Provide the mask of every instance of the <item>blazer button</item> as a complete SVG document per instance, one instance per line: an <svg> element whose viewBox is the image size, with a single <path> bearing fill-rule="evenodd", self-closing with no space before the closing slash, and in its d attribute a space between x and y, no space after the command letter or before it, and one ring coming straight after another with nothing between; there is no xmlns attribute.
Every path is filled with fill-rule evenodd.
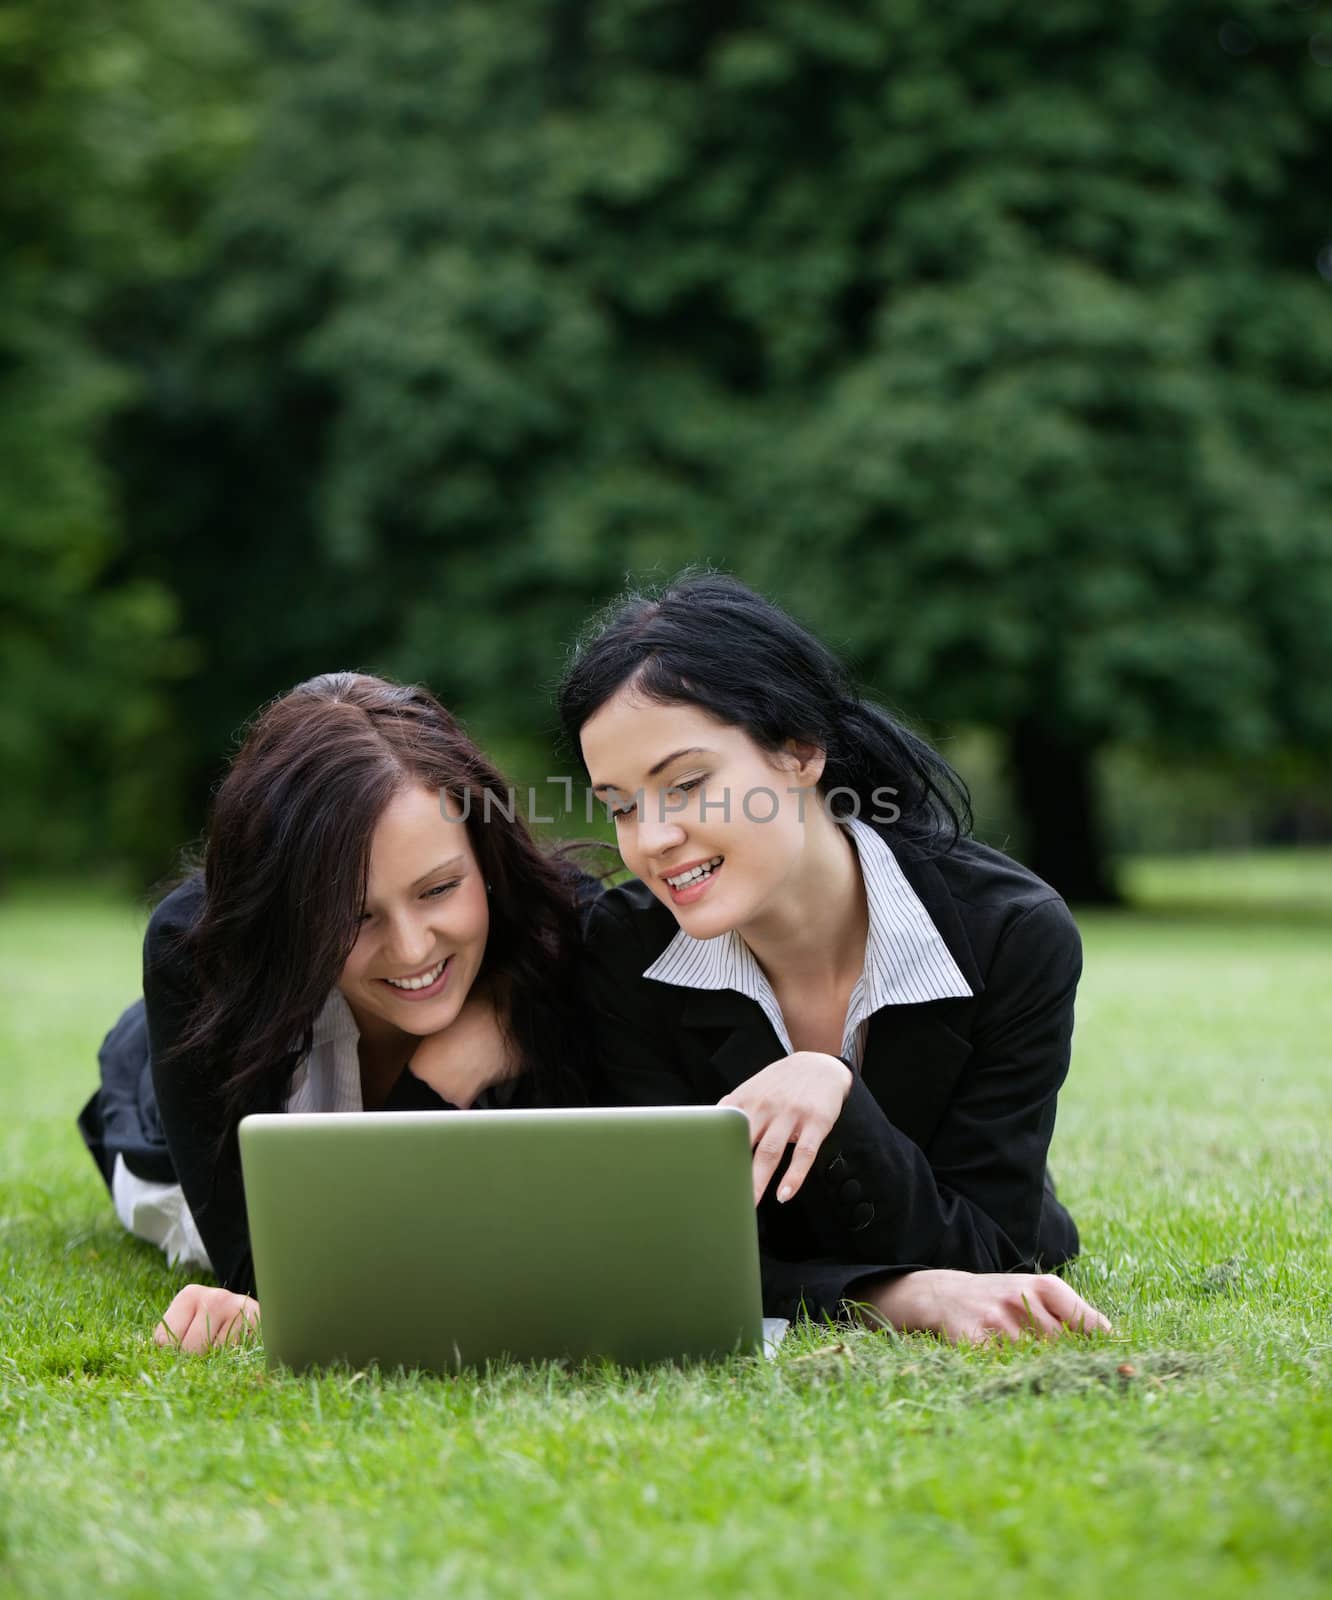
<svg viewBox="0 0 1332 1600"><path fill-rule="evenodd" d="M850 1217L851 1227L856 1230L860 1230L866 1227L873 1219L875 1215L875 1208L870 1202L860 1202L852 1211Z"/></svg>
<svg viewBox="0 0 1332 1600"><path fill-rule="evenodd" d="M862 1192L862 1187L858 1180L848 1179L840 1188L839 1197L842 1202L849 1206L853 1204L859 1199Z"/></svg>

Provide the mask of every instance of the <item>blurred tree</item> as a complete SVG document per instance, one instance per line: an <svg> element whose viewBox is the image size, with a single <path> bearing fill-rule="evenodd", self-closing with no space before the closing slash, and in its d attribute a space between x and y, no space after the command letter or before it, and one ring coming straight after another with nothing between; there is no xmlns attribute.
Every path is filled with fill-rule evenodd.
<svg viewBox="0 0 1332 1600"><path fill-rule="evenodd" d="M112 493L97 448L99 429L124 392L124 379L96 348L88 327L98 268L97 218L108 174L102 154L88 138L84 112L92 82L105 64L100 42L73 4L4 4L0 10L0 234L6 241L4 292L0 299L0 668L6 690L0 705L0 755L6 780L0 792L0 865L78 866L90 859L116 859L134 844L136 801L146 799L149 743L166 718L161 686L169 667L174 618L169 595L157 585L114 572L120 541Z"/></svg>
<svg viewBox="0 0 1332 1600"><path fill-rule="evenodd" d="M104 335L108 301L121 281L159 277L175 263L169 208L187 199L208 165L197 154L207 147L206 103L199 94L201 78L173 48L187 38L217 73L220 34L206 22L177 31L178 13L161 0L128 0L111 23L66 0L0 0L0 234L7 242L0 312L0 664L6 691L0 709L0 753L6 780L0 795L0 864L71 870L89 863L159 862L162 834L181 827L174 772L179 741L168 690L191 666L170 588L130 567L114 471L102 445L108 425L133 394L134 378ZM175 130L160 114L175 95ZM187 153L171 166L171 145Z"/></svg>
<svg viewBox="0 0 1332 1600"><path fill-rule="evenodd" d="M495 730L530 734L541 713L534 677L556 671L551 561L534 529L544 473L578 447L580 422L605 386L608 328L575 262L577 188L561 198L542 147L550 40L543 6L515 5L498 26L493 7L314 3L299 8L253 0L248 6L264 132L253 158L222 195L200 231L201 267L165 298L149 283L126 317L138 329L143 395L116 435L141 566L170 585L207 654L187 692L194 795L204 792L240 719L269 696L311 672L356 665L427 678L442 695ZM566 581L565 619L587 604L586 574Z"/></svg>
<svg viewBox="0 0 1332 1600"><path fill-rule="evenodd" d="M1332 362L1328 291L1316 276L1332 76L1308 51L1312 19L1294 6L1071 0L1036 8L989 0L933 8L917 0L517 0L437 6L424 0L245 0L259 136L191 228L189 269L145 276L116 300L119 348L142 384L115 437L137 570L169 586L206 654L182 698L194 791L201 794L240 715L305 672L356 663L425 677L485 729L537 733L547 685L582 612L631 571L711 557L773 593L850 650L872 685L912 712L991 725L1006 737L1034 865L1074 899L1112 894L1090 772L1108 741L1258 754L1328 739L1329 462L1320 427Z"/></svg>
<svg viewBox="0 0 1332 1600"><path fill-rule="evenodd" d="M819 97L835 129L822 159L838 175L831 226L813 207L782 253L785 261L843 238L838 284L821 297L829 318L844 313L815 406L803 408L766 464L754 522L778 537L756 549L748 570L776 584L796 562L808 576L808 604L834 619L876 680L933 717L979 720L1006 732L1031 864L1073 899L1112 897L1093 785L1094 756L1110 742L1248 758L1331 744L1332 460L1324 440L1332 365L1332 302L1313 265L1329 226L1320 206L1332 103L1332 76L1307 50L1311 19L1267 7L1062 4L1025 11L1005 6L917 7L912 26L864 34L856 56L864 92ZM811 27L787 88L812 97L814 60L849 42Z"/></svg>

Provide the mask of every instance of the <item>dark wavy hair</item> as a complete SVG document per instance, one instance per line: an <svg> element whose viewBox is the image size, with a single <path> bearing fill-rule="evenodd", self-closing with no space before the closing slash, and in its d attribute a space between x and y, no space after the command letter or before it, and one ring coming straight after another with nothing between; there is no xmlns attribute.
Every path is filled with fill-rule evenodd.
<svg viewBox="0 0 1332 1600"><path fill-rule="evenodd" d="M395 795L414 785L450 794L466 812L470 842L489 890L490 922L481 975L491 980L503 1026L522 1066L517 1098L552 1105L580 1097L580 1033L573 1008L578 934L572 867L541 852L512 806L502 777L448 711L425 689L350 671L310 678L267 706L255 719L216 794L203 864L203 910L183 938L199 982L199 997L175 1054L197 1054L216 1071L220 1119L218 1151L232 1145L242 1115L282 1104L296 1068L311 1048L314 1024L356 940L376 822Z"/></svg>
<svg viewBox="0 0 1332 1600"><path fill-rule="evenodd" d="M776 754L790 738L825 750L826 764L819 786L834 814L874 814L881 804L873 792L891 787L900 816L894 825L899 836L932 853L950 850L972 827L971 801L965 783L931 746L857 691L847 670L834 653L778 607L732 576L687 569L657 591L627 591L594 620L575 646L559 691L560 717L566 737L577 753L583 726L619 689L632 682L635 692L652 703L693 705L725 724L741 728L765 751Z"/></svg>

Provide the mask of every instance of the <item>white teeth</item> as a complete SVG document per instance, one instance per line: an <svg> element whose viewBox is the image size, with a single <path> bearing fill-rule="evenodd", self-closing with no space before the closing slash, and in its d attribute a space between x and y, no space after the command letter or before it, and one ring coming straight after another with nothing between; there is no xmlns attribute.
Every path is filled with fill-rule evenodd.
<svg viewBox="0 0 1332 1600"><path fill-rule="evenodd" d="M676 876L668 876L665 881L674 889L680 889L707 876L721 864L723 857L718 855L710 861Z"/></svg>
<svg viewBox="0 0 1332 1600"><path fill-rule="evenodd" d="M418 978L407 980L384 979L384 981L397 988L407 990L418 990L427 987L438 979L446 963L442 960L434 969Z"/></svg>

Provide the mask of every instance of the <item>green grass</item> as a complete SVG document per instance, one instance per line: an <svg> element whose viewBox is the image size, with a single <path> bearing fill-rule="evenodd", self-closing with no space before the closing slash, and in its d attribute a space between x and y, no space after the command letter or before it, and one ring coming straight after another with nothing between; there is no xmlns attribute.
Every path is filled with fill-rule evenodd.
<svg viewBox="0 0 1332 1600"><path fill-rule="evenodd" d="M1113 1340L965 1352L919 1338L809 1333L789 1341L777 1360L643 1374L508 1368L455 1380L340 1372L315 1379L268 1375L254 1347L192 1361L152 1347L147 1332L183 1277L120 1231L71 1121L93 1081L96 1043L136 984L141 916L108 897L29 894L0 906L0 1592L22 1595L744 1595L838 1592L953 1596L1322 1595L1332 1586L1331 1189L1332 857L1308 853L1233 863L1140 863L1131 876L1146 910L1083 918L1087 955L1073 1074L1063 1099L1052 1164L1087 1250L1072 1279L1117 1325Z"/></svg>

